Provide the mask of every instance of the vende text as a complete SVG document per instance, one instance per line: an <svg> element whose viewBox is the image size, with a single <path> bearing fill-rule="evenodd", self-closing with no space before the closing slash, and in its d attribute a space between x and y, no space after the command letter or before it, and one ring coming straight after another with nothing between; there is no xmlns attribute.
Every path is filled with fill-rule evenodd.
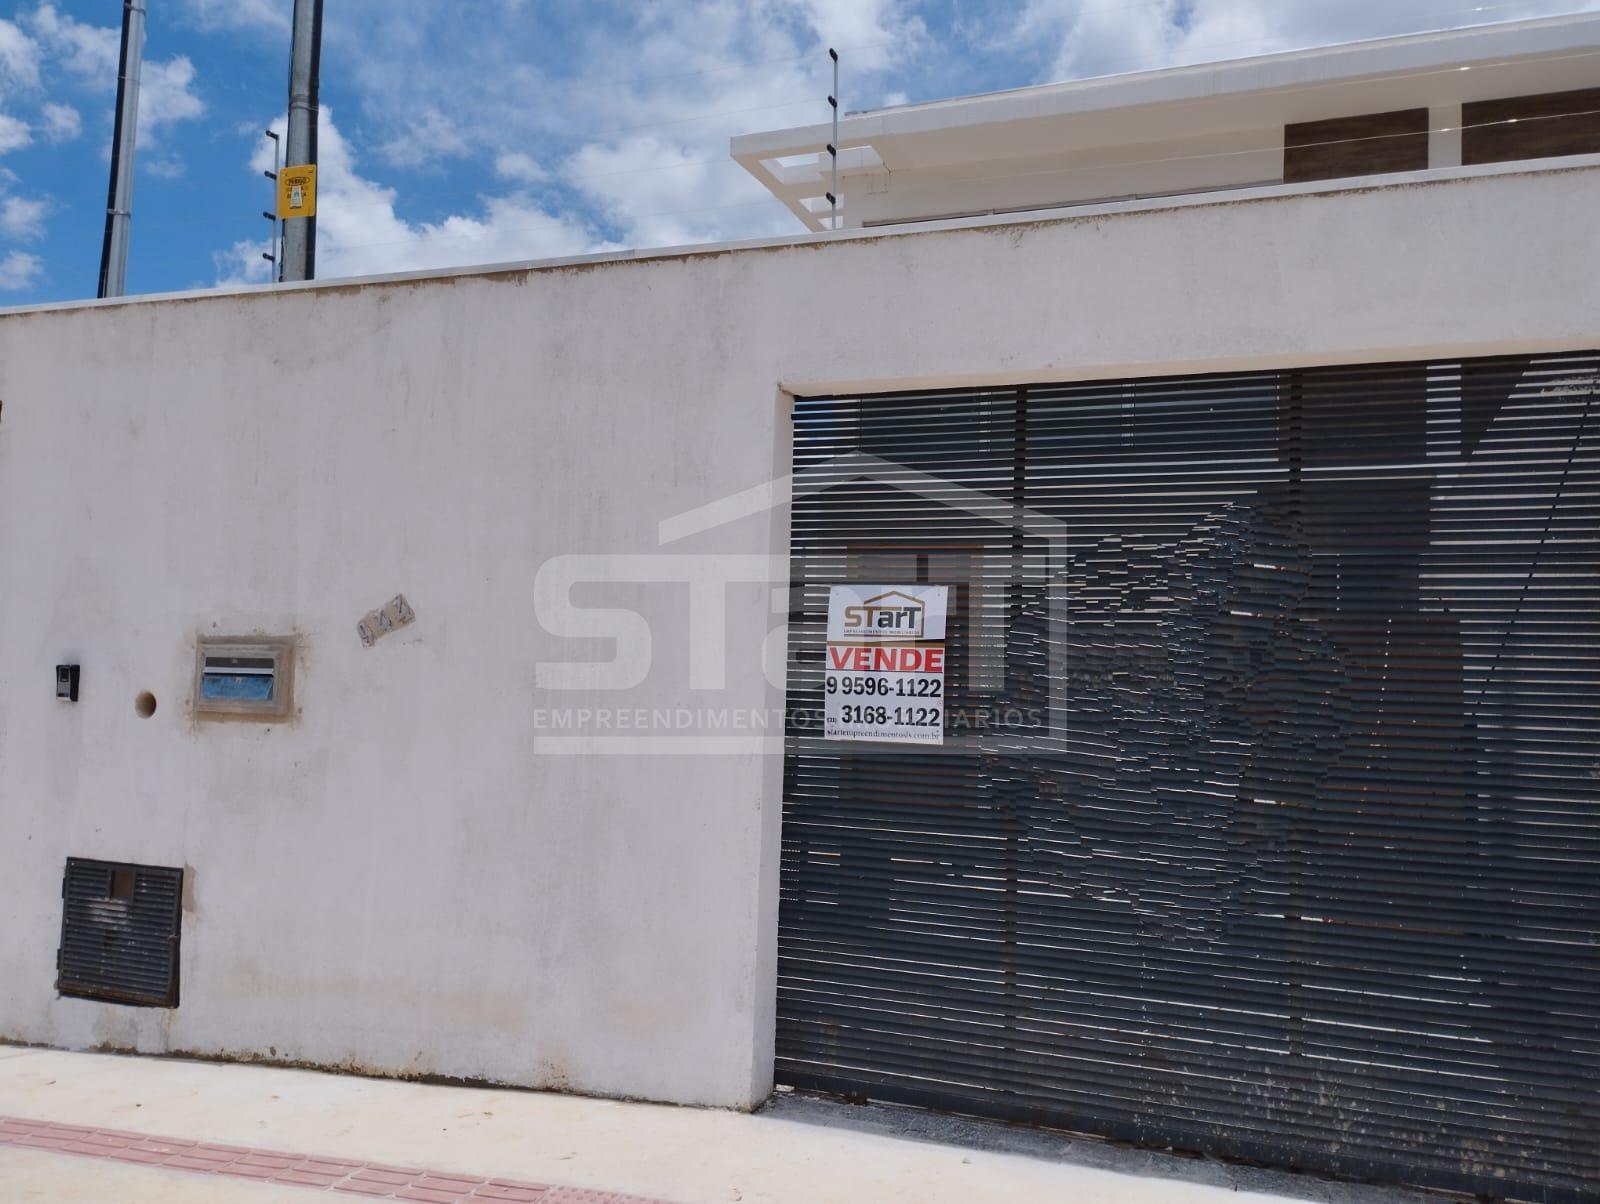
<svg viewBox="0 0 1600 1204"><path fill-rule="evenodd" d="M830 667L836 670L862 672L915 672L940 674L944 672L944 647L917 647L829 645Z"/></svg>

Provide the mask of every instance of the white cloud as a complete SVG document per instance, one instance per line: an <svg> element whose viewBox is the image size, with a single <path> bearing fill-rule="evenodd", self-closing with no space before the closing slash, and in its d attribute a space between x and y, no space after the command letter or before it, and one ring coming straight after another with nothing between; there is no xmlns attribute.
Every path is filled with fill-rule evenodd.
<svg viewBox="0 0 1600 1204"><path fill-rule="evenodd" d="M529 58L527 47L549 41L546 7L495 0L462 0L450 7L392 0L380 9L342 15L329 7L329 45L337 44L362 107L363 129L372 131L389 164L415 169L462 157L486 159L504 181L569 185L583 210L598 211L611 234L631 245L696 241L791 230L794 219L727 156L731 133L824 119L831 75L825 48L836 44L845 58L847 104L856 108L881 101L890 71L928 41L909 0L676 0L669 4L591 6L597 18L564 26L562 54L545 64ZM528 174L530 164L553 176Z"/></svg>
<svg viewBox="0 0 1600 1204"><path fill-rule="evenodd" d="M19 25L10 20L0 19L0 98L10 99L36 90L39 84L40 46ZM0 113L0 156L27 145L32 141L30 123L9 114Z"/></svg>
<svg viewBox="0 0 1600 1204"><path fill-rule="evenodd" d="M33 240L42 236L45 228L44 220L53 207L48 201L11 195L0 199L0 233L9 238L19 240Z"/></svg>
<svg viewBox="0 0 1600 1204"><path fill-rule="evenodd" d="M27 122L4 114L0 114L0 156L31 144L31 128Z"/></svg>
<svg viewBox="0 0 1600 1204"><path fill-rule="evenodd" d="M138 165L141 170L153 176L168 180L182 179L187 173L187 166L183 159L173 154L158 152L153 154L141 154Z"/></svg>
<svg viewBox="0 0 1600 1204"><path fill-rule="evenodd" d="M291 24L292 0L185 0L184 6L198 24L207 29L254 29L288 30Z"/></svg>
<svg viewBox="0 0 1600 1204"><path fill-rule="evenodd" d="M821 43L844 49L853 70L875 71L888 64L897 52L903 53L924 36L921 23L900 13L900 6L890 0L798 0L798 7Z"/></svg>
<svg viewBox="0 0 1600 1204"><path fill-rule="evenodd" d="M465 157L470 151L468 140L456 123L432 106L424 109L403 132L390 139L382 148L383 155L393 165L403 167L416 167L448 158Z"/></svg>
<svg viewBox="0 0 1600 1204"><path fill-rule="evenodd" d="M44 3L26 17L34 33L64 69L78 78L81 84L103 92L115 90L119 66L120 32L119 27L89 25L57 10L54 4ZM205 104L195 91L196 70L190 59L181 55L166 59L143 59L139 103L139 134L141 143L147 146L169 125L201 117L205 112Z"/></svg>
<svg viewBox="0 0 1600 1204"><path fill-rule="evenodd" d="M791 229L793 218L769 204L765 188L743 171L730 172L731 160L707 159L708 150L678 140L641 133L610 144L594 143L582 148L564 164L563 175L623 231L623 241L633 246L668 246L720 239L731 229L750 234Z"/></svg>
<svg viewBox="0 0 1600 1204"><path fill-rule="evenodd" d="M272 248L266 239L257 241L245 240L236 241L228 250L213 253L212 257L216 273L215 285L226 286L266 283L271 279L272 264L261 257L271 252Z"/></svg>
<svg viewBox="0 0 1600 1204"><path fill-rule="evenodd" d="M89 25L59 12L53 3L43 3L26 18L36 36L47 46L66 69L88 80L102 81L102 86L114 87L116 82L120 42L119 28Z"/></svg>
<svg viewBox="0 0 1600 1204"><path fill-rule="evenodd" d="M42 107L43 128L46 139L54 145L74 140L81 135L82 127L82 119L78 111L69 104L50 102Z"/></svg>
<svg viewBox="0 0 1600 1204"><path fill-rule="evenodd" d="M521 194L479 197L476 212L452 214L429 222L409 222L396 213L397 191L359 175L353 152L324 105L319 126L317 276L324 279L391 272L512 261L577 254L605 247L581 221L546 211ZM244 241L217 255L218 285L267 280L270 266L258 258L267 244ZM252 156L251 169L255 174L272 166L270 143L263 139ZM285 126L281 117L273 126L282 135Z"/></svg>
<svg viewBox="0 0 1600 1204"><path fill-rule="evenodd" d="M139 107L139 128L141 135L147 131L154 133L167 125L200 117L205 113L205 104L193 91L196 73L193 63L184 55L160 62L146 62L142 68Z"/></svg>
<svg viewBox="0 0 1600 1204"><path fill-rule="evenodd" d="M18 291L29 287L42 275L43 265L38 256L21 251L13 250L0 260L0 291Z"/></svg>
<svg viewBox="0 0 1600 1204"><path fill-rule="evenodd" d="M501 178L526 184L541 183L549 179L549 173L530 155L524 152L502 152L495 160L495 172Z"/></svg>
<svg viewBox="0 0 1600 1204"><path fill-rule="evenodd" d="M591 137L566 161L563 175L634 245L667 245L784 232L793 229L793 218L728 156L728 135L749 130L824 120L832 70L824 48L838 46L848 71L847 107L882 103L887 70L925 42L924 25L893 0L702 0L657 10L630 33L629 57L637 78L598 93L594 110L616 128L612 134Z"/></svg>
<svg viewBox="0 0 1600 1204"><path fill-rule="evenodd" d="M1014 45L1035 45L1041 40L1058 48L1045 76L1051 80L1144 70L1179 64L1225 60L1294 49L1467 25L1600 9L1600 0L1498 0L1490 5L1472 7L1455 0L1294 0L1155 0L1149 4L1112 6L1096 0L1030 0L1012 31Z"/></svg>
<svg viewBox="0 0 1600 1204"><path fill-rule="evenodd" d="M40 49L37 43L14 22L0 18L0 94L30 89L38 86Z"/></svg>

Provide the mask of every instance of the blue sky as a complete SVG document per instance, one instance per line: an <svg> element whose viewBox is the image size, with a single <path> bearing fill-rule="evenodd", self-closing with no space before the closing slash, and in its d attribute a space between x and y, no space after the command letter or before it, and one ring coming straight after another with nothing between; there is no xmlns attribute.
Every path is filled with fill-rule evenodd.
<svg viewBox="0 0 1600 1204"><path fill-rule="evenodd" d="M825 120L829 43L841 47L849 109L1401 33L1600 8L1600 0L1027 0L1006 3L942 0L326 0L319 277L339 276L794 232L798 223L726 157L730 134ZM150 0L128 291L155 292L263 279L270 185L260 173L271 157L260 131L280 118L285 102L290 0ZM99 271L121 0L23 0L0 17L0 306L92 296Z"/></svg>

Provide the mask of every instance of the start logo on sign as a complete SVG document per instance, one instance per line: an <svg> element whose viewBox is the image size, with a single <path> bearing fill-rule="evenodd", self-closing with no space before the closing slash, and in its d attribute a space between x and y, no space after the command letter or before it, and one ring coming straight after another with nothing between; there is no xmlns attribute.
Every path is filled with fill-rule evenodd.
<svg viewBox="0 0 1600 1204"><path fill-rule="evenodd" d="M927 585L883 586L835 585L830 592L825 669L824 735L829 739L933 745L943 744L945 646L948 587Z"/></svg>
<svg viewBox="0 0 1600 1204"><path fill-rule="evenodd" d="M870 640L920 640L925 638L926 605L923 601L898 589L881 592L861 603L843 606L842 638Z"/></svg>

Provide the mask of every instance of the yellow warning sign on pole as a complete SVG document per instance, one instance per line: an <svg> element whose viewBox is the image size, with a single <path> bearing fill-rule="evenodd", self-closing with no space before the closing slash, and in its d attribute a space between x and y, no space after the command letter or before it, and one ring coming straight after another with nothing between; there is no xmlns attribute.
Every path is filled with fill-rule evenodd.
<svg viewBox="0 0 1600 1204"><path fill-rule="evenodd" d="M316 215L316 165L296 165L280 169L278 180L278 216L282 219L311 217Z"/></svg>

